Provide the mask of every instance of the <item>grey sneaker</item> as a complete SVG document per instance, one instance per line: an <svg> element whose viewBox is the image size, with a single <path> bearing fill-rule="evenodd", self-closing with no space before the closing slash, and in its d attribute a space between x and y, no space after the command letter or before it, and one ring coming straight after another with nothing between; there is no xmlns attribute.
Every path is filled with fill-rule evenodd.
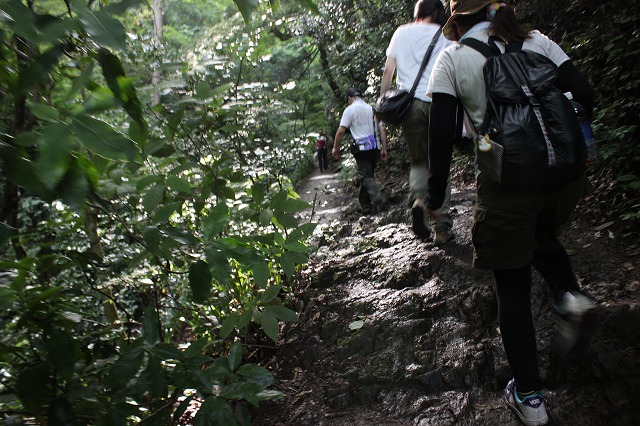
<svg viewBox="0 0 640 426"><path fill-rule="evenodd" d="M587 343L598 327L599 323L599 316L595 305L589 298L578 292L566 292L563 296L561 302L555 306L556 314L556 333L553 346L556 353L561 356L565 356L580 343Z"/></svg>
<svg viewBox="0 0 640 426"><path fill-rule="evenodd" d="M454 237L454 234L451 228L435 228L435 235L434 242L436 246L440 246L445 244L448 241Z"/></svg>
<svg viewBox="0 0 640 426"><path fill-rule="evenodd" d="M525 425L530 426L545 425L548 421L548 417L545 406L545 400L542 392L536 392L521 399L518 395L516 391L515 379L511 379L507 385L504 392L504 399L507 404L518 416Z"/></svg>
<svg viewBox="0 0 640 426"><path fill-rule="evenodd" d="M431 235L431 230L426 221L425 212L425 207L423 203L420 199L416 199L413 204L411 211L412 221L412 229L414 233L418 238L423 239L429 239Z"/></svg>

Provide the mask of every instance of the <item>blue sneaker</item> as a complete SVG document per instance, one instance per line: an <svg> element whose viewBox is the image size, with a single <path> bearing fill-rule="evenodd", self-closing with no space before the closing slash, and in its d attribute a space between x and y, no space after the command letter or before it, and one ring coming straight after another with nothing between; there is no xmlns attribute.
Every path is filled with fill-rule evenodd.
<svg viewBox="0 0 640 426"><path fill-rule="evenodd" d="M544 425L548 423L548 418L546 410L544 397L541 392L536 392L521 399L518 395L516 391L515 379L511 379L507 385L504 392L504 398L509 407L514 410L514 411L525 425L530 426Z"/></svg>

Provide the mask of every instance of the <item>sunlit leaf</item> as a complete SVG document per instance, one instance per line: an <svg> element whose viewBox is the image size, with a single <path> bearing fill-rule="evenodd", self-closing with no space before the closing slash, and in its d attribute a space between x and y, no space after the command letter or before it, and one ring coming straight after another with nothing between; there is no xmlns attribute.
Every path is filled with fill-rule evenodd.
<svg viewBox="0 0 640 426"><path fill-rule="evenodd" d="M251 19L252 14L258 6L259 3L258 0L234 0L244 19L248 24Z"/></svg>
<svg viewBox="0 0 640 426"><path fill-rule="evenodd" d="M72 119L71 126L72 130L81 142L87 149L95 154L111 160L125 160L134 161L137 157L137 149L135 143L121 133L114 130L111 126L104 122L87 116L79 116Z"/></svg>
<svg viewBox="0 0 640 426"><path fill-rule="evenodd" d="M261 302L266 303L276 298L280 292L282 288L281 286L277 285L273 285L268 287L265 291L261 293L260 300Z"/></svg>
<svg viewBox="0 0 640 426"><path fill-rule="evenodd" d="M261 327L267 336L277 343L279 332L279 325L278 321L273 313L268 311L262 313L260 321Z"/></svg>
<svg viewBox="0 0 640 426"><path fill-rule="evenodd" d="M267 262L259 262L255 264L252 267L254 278L259 287L265 289L271 276L271 272L269 266Z"/></svg>
<svg viewBox="0 0 640 426"><path fill-rule="evenodd" d="M84 0L70 0L73 10L78 16L86 31L92 38L95 43L101 46L109 47L118 49L122 51L126 50L126 30L122 24L103 10L92 11Z"/></svg>

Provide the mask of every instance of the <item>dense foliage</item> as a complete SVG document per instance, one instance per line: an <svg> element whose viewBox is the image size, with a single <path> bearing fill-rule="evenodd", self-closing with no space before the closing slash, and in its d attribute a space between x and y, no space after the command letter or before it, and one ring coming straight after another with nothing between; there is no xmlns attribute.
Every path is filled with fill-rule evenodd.
<svg viewBox="0 0 640 426"><path fill-rule="evenodd" d="M359 86L372 101L378 89L388 43L396 26L411 20L413 1L346 0L289 2L165 0L163 41L155 40L152 8L142 1L102 2L41 0L37 1L4 0L0 4L0 311L0 417L6 424L22 424L27 418L42 424L176 424L193 399L202 403L195 424L250 424L245 404L279 396L268 388L274 379L266 369L250 362L248 350L277 340L281 322L297 319L287 297L297 265L307 262L307 239L315 225L298 221L296 213L306 208L293 189L309 168L312 147L308 134L323 129L331 135L337 126L347 87ZM595 125L603 156L591 171L610 169L620 182L617 190L629 204L625 218L638 220L638 130L635 108L638 104L638 5L634 2L554 1L515 2L522 17L560 42L593 83L598 96ZM153 71L161 71L161 82L151 84Z"/></svg>

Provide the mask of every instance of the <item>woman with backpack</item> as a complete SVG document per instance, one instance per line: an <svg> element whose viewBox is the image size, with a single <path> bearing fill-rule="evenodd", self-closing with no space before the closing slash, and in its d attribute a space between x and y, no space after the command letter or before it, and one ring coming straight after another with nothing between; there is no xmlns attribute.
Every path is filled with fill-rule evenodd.
<svg viewBox="0 0 640 426"><path fill-rule="evenodd" d="M477 174L477 197L473 215L472 236L474 248L473 267L493 271L498 304L498 317L504 349L514 378L508 383L504 393L504 400L525 425L542 425L548 422L542 382L538 366L536 338L531 308L531 266L535 267L550 286L554 299L558 325L555 348L562 354L569 352L597 321L593 303L581 293L567 253L558 239L558 233L589 186L582 170L566 182L543 188L515 188L479 167ZM502 53L514 42L524 50L543 55L557 66L556 86L563 92L570 92L590 115L593 107L593 91L587 80L576 68L563 50L546 36L537 31L530 31L519 24L512 7L506 3L482 0L451 0L451 16L444 27L444 33L449 39L460 42L443 51L433 69L427 93L432 99L430 121L439 125L430 127L429 156L432 174L428 180L428 194L424 201L427 213L436 218L444 200L454 142L457 106L461 103L473 128L481 129L482 134L476 134L476 159L485 151L502 149L491 141L491 129L484 129L488 114L484 69L488 57L466 43L464 39L474 39L484 44L491 43ZM501 171L500 164L493 164Z"/></svg>

